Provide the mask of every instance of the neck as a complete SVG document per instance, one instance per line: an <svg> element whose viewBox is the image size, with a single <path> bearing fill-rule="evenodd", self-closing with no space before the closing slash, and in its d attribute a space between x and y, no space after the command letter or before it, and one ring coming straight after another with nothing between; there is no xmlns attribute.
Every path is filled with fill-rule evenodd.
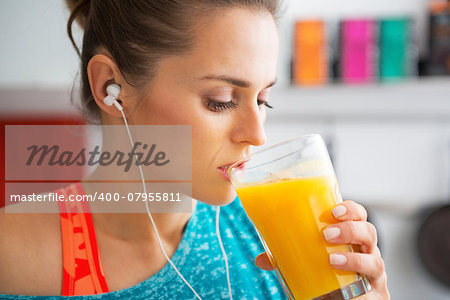
<svg viewBox="0 0 450 300"><path fill-rule="evenodd" d="M144 202L130 203L136 205L143 205L140 208L141 212L119 213L121 212L101 212L104 207L101 202L97 201L90 204L93 219L96 231L100 231L104 234L113 238L126 241L134 240L135 241L154 241L157 239L155 230L149 217L144 207ZM173 240L180 240L186 224L193 213L178 213L168 212L166 213L151 213L152 218L161 239L169 242ZM86 194L93 196L95 192L99 191L105 194L108 191L118 192L117 188L109 188L103 184L90 184L86 182L81 183ZM195 208L198 200L192 199L192 212ZM120 195L127 195L126 191L120 191ZM87 180L92 178L88 175ZM137 185L141 188L141 183Z"/></svg>

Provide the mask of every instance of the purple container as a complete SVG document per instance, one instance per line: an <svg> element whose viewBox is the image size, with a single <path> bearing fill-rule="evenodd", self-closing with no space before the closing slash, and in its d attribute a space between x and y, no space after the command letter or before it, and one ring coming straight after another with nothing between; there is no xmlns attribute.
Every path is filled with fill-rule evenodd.
<svg viewBox="0 0 450 300"><path fill-rule="evenodd" d="M349 83L363 83L376 81L376 44L377 34L376 23L374 20L366 19L359 19L357 20L345 20L341 22L340 33L340 64L341 68L340 72L342 82Z"/></svg>

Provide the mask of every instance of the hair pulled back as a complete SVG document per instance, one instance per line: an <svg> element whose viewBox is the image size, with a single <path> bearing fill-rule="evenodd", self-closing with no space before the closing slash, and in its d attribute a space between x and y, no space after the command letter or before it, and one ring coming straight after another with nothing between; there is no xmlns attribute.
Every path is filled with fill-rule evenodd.
<svg viewBox="0 0 450 300"><path fill-rule="evenodd" d="M87 113L86 117L98 118L99 108L93 99L87 73L87 65L91 58L103 49L107 51L113 58L125 80L132 86L141 87L150 82L156 71L159 60L164 57L181 54L189 50L193 43L195 27L200 17L220 17L220 11L227 8L240 7L270 12L276 21L278 15L279 0L65 0L71 12L67 24L68 35L81 60L81 96L84 103L83 112ZM84 31L81 51L76 45L72 32L72 26L75 19Z"/></svg>

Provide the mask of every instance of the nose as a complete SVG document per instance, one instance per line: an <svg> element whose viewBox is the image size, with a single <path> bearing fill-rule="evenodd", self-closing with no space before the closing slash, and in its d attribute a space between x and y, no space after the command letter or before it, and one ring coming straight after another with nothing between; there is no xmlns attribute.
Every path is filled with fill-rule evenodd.
<svg viewBox="0 0 450 300"><path fill-rule="evenodd" d="M261 111L254 100L254 104L242 108L237 116L235 122L235 126L232 135L232 139L234 143L247 143L254 146L258 146L263 145L266 141L266 136L265 131L263 126L265 119L265 112Z"/></svg>

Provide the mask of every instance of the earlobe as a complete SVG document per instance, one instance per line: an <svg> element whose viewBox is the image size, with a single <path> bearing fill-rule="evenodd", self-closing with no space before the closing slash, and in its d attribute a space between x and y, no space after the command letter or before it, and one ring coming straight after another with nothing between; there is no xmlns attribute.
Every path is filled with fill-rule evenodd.
<svg viewBox="0 0 450 300"><path fill-rule="evenodd" d="M112 101L111 103L115 105L113 106L106 105L104 101L108 94L106 90L112 83L118 83L120 87L120 82L123 82L123 78L120 73L117 66L113 60L105 55L101 54L96 54L98 55L93 56L89 62L87 67L87 71L92 94L95 101L100 108L102 110L106 113L117 117L121 117L121 112L117 109L117 105ZM115 99L121 99L116 97Z"/></svg>

